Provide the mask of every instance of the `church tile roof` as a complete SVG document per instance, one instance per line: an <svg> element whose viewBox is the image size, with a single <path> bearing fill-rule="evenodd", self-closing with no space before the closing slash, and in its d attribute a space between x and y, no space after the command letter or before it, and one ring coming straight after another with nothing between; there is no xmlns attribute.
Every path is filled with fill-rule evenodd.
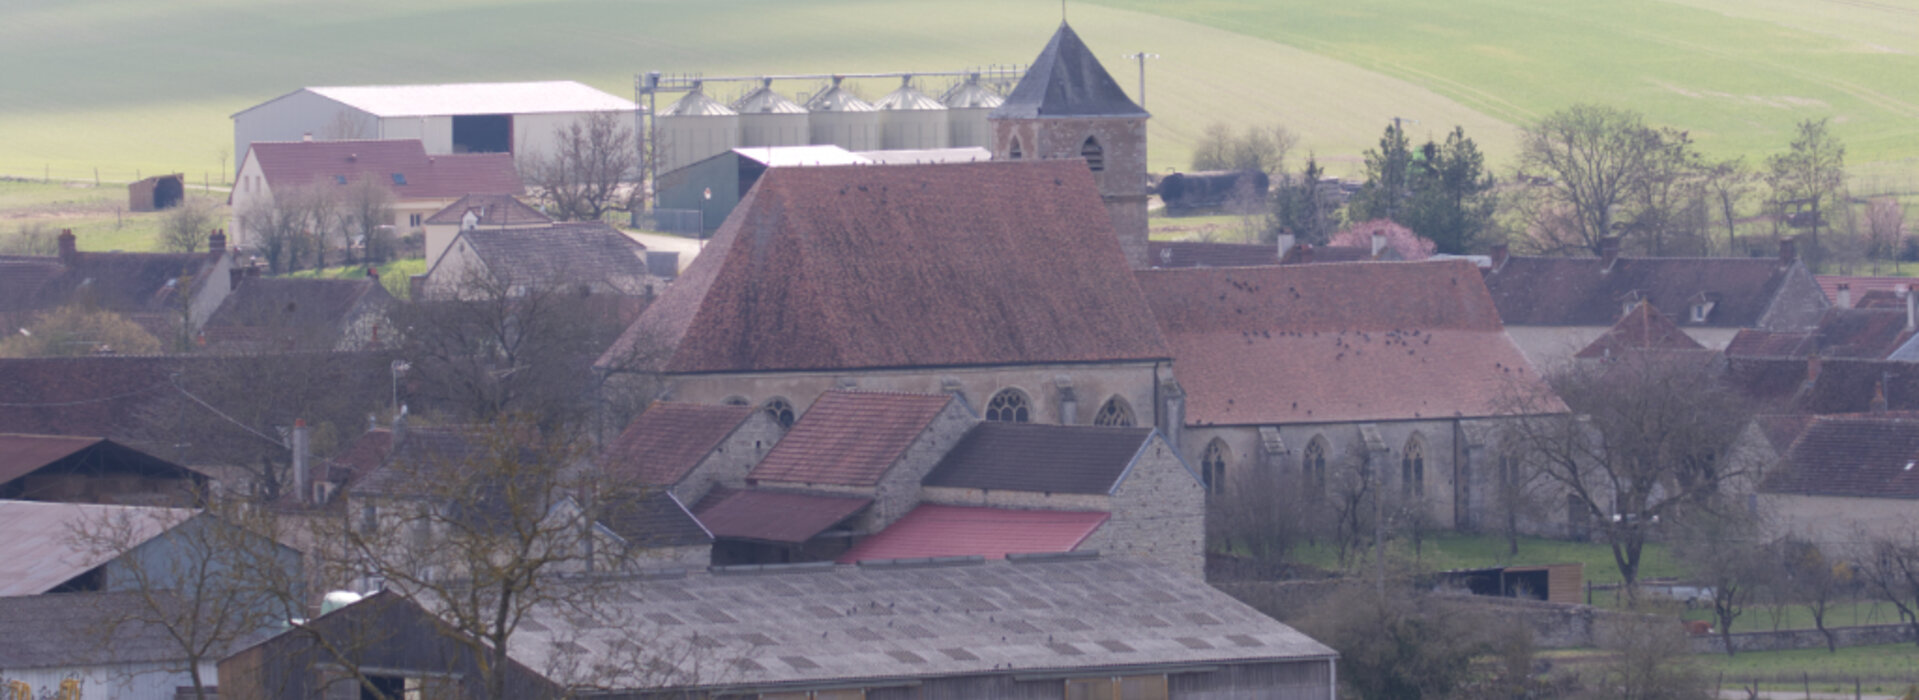
<svg viewBox="0 0 1919 700"><path fill-rule="evenodd" d="M1020 119L1063 117L1148 117L1146 111L1132 101L1071 27L1063 22L1059 28L1003 103L990 114L993 119L1015 118Z"/></svg>
<svg viewBox="0 0 1919 700"><path fill-rule="evenodd" d="M953 395L847 391L831 391L821 395L747 476L748 483L777 482L866 487L875 485L950 403L959 400Z"/></svg>
<svg viewBox="0 0 1919 700"><path fill-rule="evenodd" d="M1054 493L1070 493L1104 495L1113 491L1151 435L1152 429L989 422L978 423L947 454L923 482L925 486Z"/></svg>
<svg viewBox="0 0 1919 700"><path fill-rule="evenodd" d="M1174 351L1178 377L1186 393L1187 423L1193 425L1293 424L1498 415L1500 398L1516 387L1538 387L1539 376L1506 334L1474 264L1464 260L1393 263L1352 263L1228 269L1142 270L1137 273Z"/></svg>
<svg viewBox="0 0 1919 700"><path fill-rule="evenodd" d="M670 486L684 478L757 409L748 406L710 405L659 402L652 405L626 428L601 455L600 465L610 478L619 483L659 486Z"/></svg>
<svg viewBox="0 0 1919 700"><path fill-rule="evenodd" d="M833 166L769 169L691 265L599 360L602 367L622 366L629 357L642 357L649 368L678 373L850 369L1163 360L1170 355L1133 278L1090 174L1078 161L1024 161L892 166Z"/></svg>

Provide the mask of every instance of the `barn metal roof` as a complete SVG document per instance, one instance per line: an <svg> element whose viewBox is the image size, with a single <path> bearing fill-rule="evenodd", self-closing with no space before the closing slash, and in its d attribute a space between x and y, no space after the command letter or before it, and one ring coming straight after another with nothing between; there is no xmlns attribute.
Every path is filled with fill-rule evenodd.
<svg viewBox="0 0 1919 700"><path fill-rule="evenodd" d="M950 109L992 109L1001 106L1006 99L976 81L970 80L956 85L941 96L940 102Z"/></svg>
<svg viewBox="0 0 1919 700"><path fill-rule="evenodd" d="M634 111L635 103L574 81L543 81L535 82L310 87L305 90L382 117L430 116L621 111Z"/></svg>
<svg viewBox="0 0 1919 700"><path fill-rule="evenodd" d="M32 631L28 634L0 634L0 666L12 670L184 661L185 650L163 625L149 622L155 606L148 603L143 592L121 592L0 597L0 629ZM170 592L155 592L153 602L158 605L182 605ZM225 651L215 648L214 657Z"/></svg>
<svg viewBox="0 0 1919 700"><path fill-rule="evenodd" d="M991 160L991 152L981 147L957 147L955 148L923 149L897 149L853 152L858 156L877 164L919 164L985 162Z"/></svg>
<svg viewBox="0 0 1919 700"><path fill-rule="evenodd" d="M731 149L736 155L771 167L846 165L866 164L873 161L835 145L809 145L805 146L784 146L746 147Z"/></svg>
<svg viewBox="0 0 1919 700"><path fill-rule="evenodd" d="M732 108L742 114L805 114L808 110L773 90L770 85L764 85L733 103Z"/></svg>
<svg viewBox="0 0 1919 700"><path fill-rule="evenodd" d="M806 108L814 112L874 112L877 108L836 84L827 90L820 93L807 102Z"/></svg>
<svg viewBox="0 0 1919 700"><path fill-rule="evenodd" d="M1001 559L1010 554L1072 552L1109 519L1109 513L1094 511L1019 510L955 505L922 504L880 532L862 541L836 559L840 563L893 559L966 556Z"/></svg>
<svg viewBox="0 0 1919 700"><path fill-rule="evenodd" d="M0 500L0 557L6 568L0 570L0 597L41 594L116 558L124 548L143 544L194 515L191 509ZM79 541L82 533L111 533L114 547L98 546Z"/></svg>

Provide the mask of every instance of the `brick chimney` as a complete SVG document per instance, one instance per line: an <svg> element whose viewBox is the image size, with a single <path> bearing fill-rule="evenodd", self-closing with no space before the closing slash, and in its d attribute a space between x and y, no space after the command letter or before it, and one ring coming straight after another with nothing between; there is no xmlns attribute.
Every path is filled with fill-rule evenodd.
<svg viewBox="0 0 1919 700"><path fill-rule="evenodd" d="M76 237L70 229L63 229L57 239L59 259L63 265L72 266L77 263L78 257Z"/></svg>
<svg viewBox="0 0 1919 700"><path fill-rule="evenodd" d="M1602 271L1610 271L1619 256L1621 242L1619 236L1605 236L1600 241L1600 264Z"/></svg>
<svg viewBox="0 0 1919 700"><path fill-rule="evenodd" d="M1796 245L1795 239L1791 237L1786 237L1781 239L1779 246L1779 259L1782 267L1791 265L1797 260Z"/></svg>
<svg viewBox="0 0 1919 700"><path fill-rule="evenodd" d="M1490 247L1491 269L1496 272L1502 268L1509 258L1509 249L1508 245L1504 243L1494 245Z"/></svg>
<svg viewBox="0 0 1919 700"><path fill-rule="evenodd" d="M1837 286L1837 307L1845 310L1853 307L1849 283L1839 283Z"/></svg>
<svg viewBox="0 0 1919 700"><path fill-rule="evenodd" d="M213 256L217 257L224 254L226 249L227 238L222 229L215 229L208 238L208 250Z"/></svg>
<svg viewBox="0 0 1919 700"><path fill-rule="evenodd" d="M1888 409L1888 403L1885 393L1885 380L1882 378L1875 386L1875 393L1870 403L1869 407L1870 413L1885 413Z"/></svg>

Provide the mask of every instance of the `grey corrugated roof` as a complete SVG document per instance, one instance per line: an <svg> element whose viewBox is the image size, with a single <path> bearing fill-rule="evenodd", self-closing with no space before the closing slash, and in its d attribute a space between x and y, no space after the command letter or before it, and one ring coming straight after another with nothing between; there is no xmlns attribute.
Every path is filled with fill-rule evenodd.
<svg viewBox="0 0 1919 700"><path fill-rule="evenodd" d="M113 532L115 541L137 547L193 516L191 509L0 500L0 563L0 596L39 595L115 558L121 553L110 548L81 542L77 536L85 532Z"/></svg>
<svg viewBox="0 0 1919 700"><path fill-rule="evenodd" d="M622 111L635 110L632 102L574 81L544 81L536 82L310 87L306 90L382 117Z"/></svg>
<svg viewBox="0 0 1919 700"><path fill-rule="evenodd" d="M79 593L0 597L0 629L26 633L0 634L0 668L9 670L145 663L184 660L186 655L163 626L133 621L155 615L139 593ZM157 593L159 603L170 599L168 593Z"/></svg>
<svg viewBox="0 0 1919 700"><path fill-rule="evenodd" d="M1129 98L1068 24L1063 23L1002 105L991 114L993 118L1099 117L1148 117L1147 113Z"/></svg>
<svg viewBox="0 0 1919 700"><path fill-rule="evenodd" d="M1173 664L1246 663L1332 657L1335 651L1193 578L1146 562L1071 557L937 566L811 566L738 574L694 574L682 579L640 578L615 582L619 593L596 596L600 607L589 617L554 605L535 609L510 643L510 656L531 668L548 668L551 654L584 651L588 660L617 658L614 645L639 641L659 649L690 648L692 638L726 647L702 655L674 655L668 660L701 685L766 686L993 673L1027 673ZM715 657L733 660L723 668L706 668Z"/></svg>

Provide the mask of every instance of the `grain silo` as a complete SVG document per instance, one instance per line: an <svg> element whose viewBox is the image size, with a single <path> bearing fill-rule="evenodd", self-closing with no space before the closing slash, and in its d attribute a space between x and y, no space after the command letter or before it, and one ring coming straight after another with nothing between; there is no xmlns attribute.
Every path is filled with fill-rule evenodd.
<svg viewBox="0 0 1919 700"><path fill-rule="evenodd" d="M834 76L832 87L808 101L810 142L815 145L836 145L851 151L873 150L879 148L879 114L876 108L843 88L840 76Z"/></svg>
<svg viewBox="0 0 1919 700"><path fill-rule="evenodd" d="M938 149L948 147L949 125L946 106L912 87L910 75L902 80L901 87L877 101L875 105L880 111L881 149Z"/></svg>
<svg viewBox="0 0 1919 700"><path fill-rule="evenodd" d="M658 172L666 173L739 146L740 118L735 111L703 94L699 85L695 84L690 92L660 112L656 120Z"/></svg>
<svg viewBox="0 0 1919 700"><path fill-rule="evenodd" d="M979 75L975 73L946 92L941 98L941 103L948 108L949 122L949 145L954 148L977 147L989 149L993 147L994 130L989 120L990 113L1005 101L1001 96L981 84Z"/></svg>
<svg viewBox="0 0 1919 700"><path fill-rule="evenodd" d="M809 116L806 109L771 89L771 79L765 79L759 88L736 101L731 107L740 114L740 147L749 147L809 145Z"/></svg>

